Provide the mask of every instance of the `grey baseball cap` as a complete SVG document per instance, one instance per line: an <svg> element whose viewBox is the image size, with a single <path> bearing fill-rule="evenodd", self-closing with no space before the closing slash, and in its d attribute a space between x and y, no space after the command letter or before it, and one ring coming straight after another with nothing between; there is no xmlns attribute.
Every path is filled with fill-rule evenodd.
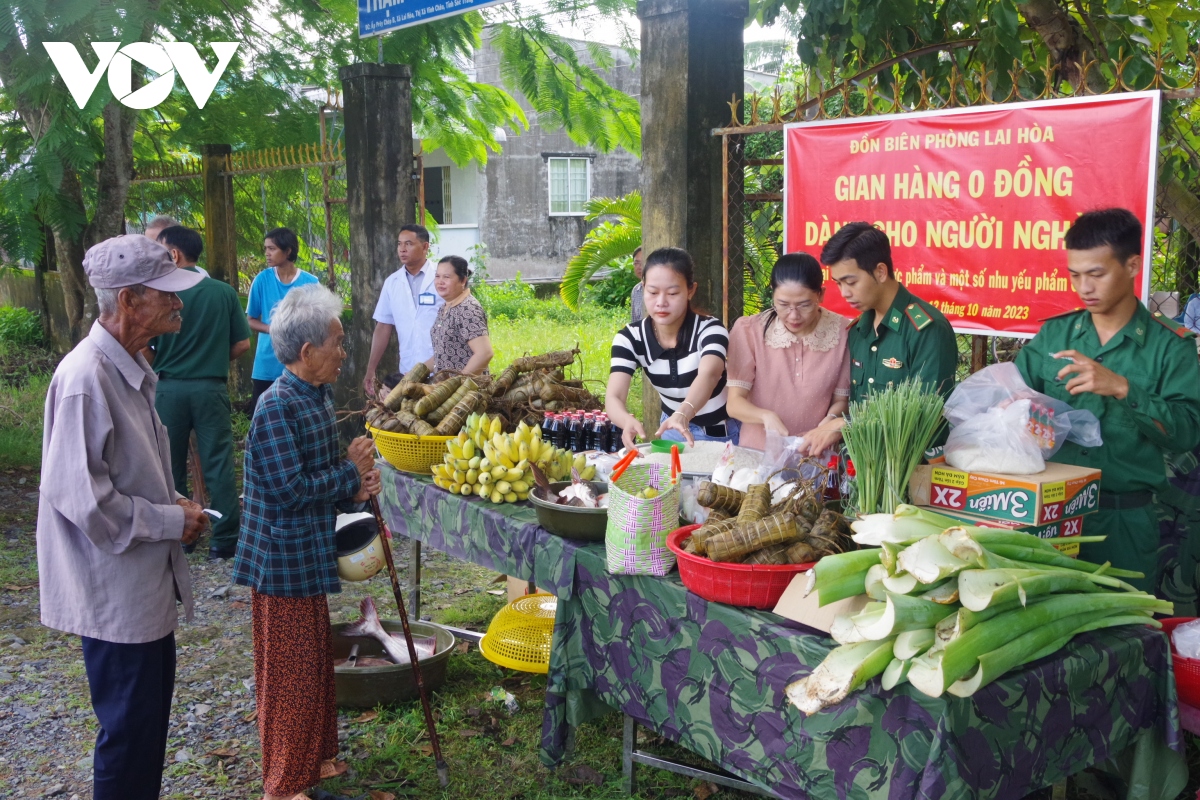
<svg viewBox="0 0 1200 800"><path fill-rule="evenodd" d="M83 261L83 266L92 287L100 289L114 289L140 284L165 292L179 292L194 286L204 279L204 274L176 268L166 248L140 234L130 234L110 238L95 245L86 252Z"/></svg>

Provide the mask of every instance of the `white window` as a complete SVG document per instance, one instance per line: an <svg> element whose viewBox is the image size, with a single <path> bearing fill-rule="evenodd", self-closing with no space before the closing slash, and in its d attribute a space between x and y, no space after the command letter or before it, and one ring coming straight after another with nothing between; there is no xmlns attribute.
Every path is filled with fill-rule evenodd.
<svg viewBox="0 0 1200 800"><path fill-rule="evenodd" d="M585 204L590 197L590 158L573 158L553 157L548 159L549 175L549 191L550 203L549 214L554 215L584 215L585 211Z"/></svg>

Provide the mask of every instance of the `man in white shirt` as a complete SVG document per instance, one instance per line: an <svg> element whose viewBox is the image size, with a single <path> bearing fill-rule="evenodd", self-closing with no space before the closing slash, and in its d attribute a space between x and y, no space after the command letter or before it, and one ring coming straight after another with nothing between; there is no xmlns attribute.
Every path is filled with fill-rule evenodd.
<svg viewBox="0 0 1200 800"><path fill-rule="evenodd" d="M418 363L429 360L433 355L431 329L439 309L445 302L434 289L435 263L428 259L430 236L427 229L420 225L410 224L401 227L397 240L397 253L403 268L393 273L385 281L373 315L376 323L363 387L368 397L374 397L378 366L394 332L398 340L400 373L405 373Z"/></svg>

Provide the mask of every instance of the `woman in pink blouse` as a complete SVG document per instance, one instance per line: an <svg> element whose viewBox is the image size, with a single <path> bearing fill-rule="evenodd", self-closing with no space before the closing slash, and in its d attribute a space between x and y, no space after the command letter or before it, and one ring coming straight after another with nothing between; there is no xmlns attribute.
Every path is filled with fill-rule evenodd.
<svg viewBox="0 0 1200 800"><path fill-rule="evenodd" d="M789 436L804 436L806 454L817 456L839 442L850 390L850 367L847 344L848 319L821 307L824 275L817 260L804 252L780 256L771 273L772 307L762 313L737 320L731 333L728 360L728 415L742 421L739 445L763 450L766 430Z"/></svg>

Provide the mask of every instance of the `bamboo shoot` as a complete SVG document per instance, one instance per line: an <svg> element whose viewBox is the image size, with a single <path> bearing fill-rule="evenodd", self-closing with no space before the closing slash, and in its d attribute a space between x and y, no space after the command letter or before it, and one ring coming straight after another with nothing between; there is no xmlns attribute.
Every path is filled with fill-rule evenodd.
<svg viewBox="0 0 1200 800"><path fill-rule="evenodd" d="M893 643L891 638L878 642L872 641L843 645L833 649L816 669L806 677L787 686L785 692L788 698L796 707L807 715L812 715L829 706L839 703L850 693L883 671L891 661Z"/></svg>

